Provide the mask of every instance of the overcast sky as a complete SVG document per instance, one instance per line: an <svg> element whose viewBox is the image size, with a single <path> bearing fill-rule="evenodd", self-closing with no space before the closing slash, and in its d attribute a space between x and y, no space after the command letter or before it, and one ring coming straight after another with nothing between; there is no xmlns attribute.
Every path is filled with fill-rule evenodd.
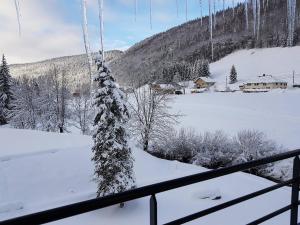
<svg viewBox="0 0 300 225"><path fill-rule="evenodd" d="M9 64L18 63L31 62L61 56L84 53L84 48L82 35L81 16L81 0L20 0L21 16L21 24L22 34L19 38L17 20L14 3L14 0L0 0L0 54L5 54ZM177 0L179 4L179 15L177 18L176 7L176 0L152 0L153 22L153 28L150 30L149 15L149 0L137 0L138 4L137 21L134 20L134 0L104 0L104 14L105 20L104 24L105 30L104 37L106 50L116 49L125 50L137 42L156 33L166 30L181 23L185 22L185 0ZM88 17L91 49L96 51L99 47L99 25L97 0L88 0ZM199 0L188 0L188 20L200 17L200 11ZM202 0L203 4L203 14L207 14L207 0ZM221 0L216 0L218 9L222 8ZM232 6L232 0L227 0L226 6Z"/></svg>

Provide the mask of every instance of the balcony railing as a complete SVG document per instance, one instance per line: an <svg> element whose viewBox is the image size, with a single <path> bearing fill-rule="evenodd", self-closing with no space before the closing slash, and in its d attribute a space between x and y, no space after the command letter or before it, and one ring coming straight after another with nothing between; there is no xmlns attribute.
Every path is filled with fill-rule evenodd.
<svg viewBox="0 0 300 225"><path fill-rule="evenodd" d="M249 225L254 225L262 223L278 215L290 210L290 225L298 225L298 219L299 192L300 176L300 162L299 157L300 153L300 149L265 158L228 167L209 171L193 175L183 177L146 186L113 195L80 202L48 210L11 219L4 221L0 221L0 225L31 224L42 224L59 220L81 214L118 204L148 196L150 196L150 225L157 225L157 205L156 194L197 183L228 175L233 173L248 170L252 168L290 158L294 158L293 165L293 177L289 180L249 194L234 199L201 211L167 223L164 225L170 225L183 224L200 218L226 208L278 189L284 186L291 185L291 200L290 204L258 219L248 224Z"/></svg>

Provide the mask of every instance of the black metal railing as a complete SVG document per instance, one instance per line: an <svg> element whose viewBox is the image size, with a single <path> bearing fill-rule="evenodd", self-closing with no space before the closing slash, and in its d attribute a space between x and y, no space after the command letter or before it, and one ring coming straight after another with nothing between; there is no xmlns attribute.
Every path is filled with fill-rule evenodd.
<svg viewBox="0 0 300 225"><path fill-rule="evenodd" d="M178 188L197 183L238 172L247 170L270 163L294 157L293 171L293 175L292 179L252 193L237 198L201 211L167 223L164 225L169 225L182 224L197 219L226 208L275 190L287 185L291 185L292 189L291 194L291 203L288 205L250 223L247 225L254 225L259 224L276 216L290 210L290 225L297 225L298 221L299 190L300 178L300 162L299 157L300 153L300 149L265 158L228 167L209 171L193 175L183 177L146 186L109 196L98 198L64 206L36 213L15 218L0 222L0 225L7 225L24 224L28 225L33 224L41 224L55 221L66 218L85 213L99 209L148 196L150 196L150 225L157 225L157 205L156 194Z"/></svg>

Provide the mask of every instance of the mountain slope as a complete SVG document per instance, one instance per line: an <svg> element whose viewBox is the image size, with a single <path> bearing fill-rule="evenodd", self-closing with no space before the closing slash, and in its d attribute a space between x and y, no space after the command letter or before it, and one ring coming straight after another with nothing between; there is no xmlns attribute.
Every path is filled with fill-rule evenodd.
<svg viewBox="0 0 300 225"><path fill-rule="evenodd" d="M10 70L13 77L28 76L33 77L37 77L46 74L49 70L53 68L54 64L59 70L64 70L68 78L71 83L71 85L76 86L77 83L87 79L89 76L88 67L88 63L86 55L82 53L82 55L67 56L63 57L55 58L39 62L23 64L18 64L10 65ZM106 59L108 63L120 57L123 53L117 50L115 50L106 52ZM92 70L94 72L96 71L96 67L97 66L93 65Z"/></svg>
<svg viewBox="0 0 300 225"><path fill-rule="evenodd" d="M138 79L142 82L147 82L151 75L161 74L162 69L180 62L193 62L198 59L207 59L211 61L211 54L209 36L209 22L208 17L204 17L202 27L200 19L191 21L162 33L153 36L135 45L126 51L124 55L111 63L112 70L116 77L122 82L130 82ZM238 49L252 48L256 47L261 48L282 46L286 46L287 35L286 8L286 0L272 0L265 7L261 9L261 19L260 34L258 38L253 36L253 23L252 8L249 6L249 30L246 30L245 14L243 5L238 5L235 10L235 17L232 16L232 9L226 9L224 19L222 12L218 12L216 16L217 25L213 32L215 50L213 62L225 56ZM299 44L300 25L298 16L296 23L295 44ZM300 9L300 5L298 4L298 10Z"/></svg>

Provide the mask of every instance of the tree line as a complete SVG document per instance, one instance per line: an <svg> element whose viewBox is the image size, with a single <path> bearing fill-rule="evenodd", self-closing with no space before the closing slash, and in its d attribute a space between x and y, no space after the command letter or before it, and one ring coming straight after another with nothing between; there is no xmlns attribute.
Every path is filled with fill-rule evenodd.
<svg viewBox="0 0 300 225"><path fill-rule="evenodd" d="M91 107L89 90L89 86L85 84L78 86L78 96L73 99L67 80L67 76L64 70L59 70L55 65L46 73L36 78L25 77L25 76L14 79L12 78L4 55L3 54L0 70L0 125L4 125L9 123L12 127L23 129L33 129L51 132L58 132L63 133L68 131L68 127L73 125L81 130L83 134L88 133L90 125L91 115L90 109Z"/></svg>

